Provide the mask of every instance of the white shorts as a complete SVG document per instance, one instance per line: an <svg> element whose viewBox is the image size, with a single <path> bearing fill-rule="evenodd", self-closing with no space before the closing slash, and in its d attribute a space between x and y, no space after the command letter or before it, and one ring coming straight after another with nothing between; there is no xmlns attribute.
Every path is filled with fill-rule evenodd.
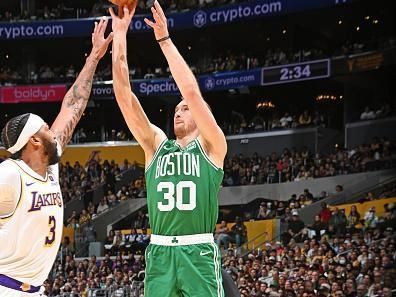
<svg viewBox="0 0 396 297"><path fill-rule="evenodd" d="M44 287L41 287L40 291L35 293L27 293L8 288L0 285L0 296L3 297L46 297L43 292L44 292Z"/></svg>

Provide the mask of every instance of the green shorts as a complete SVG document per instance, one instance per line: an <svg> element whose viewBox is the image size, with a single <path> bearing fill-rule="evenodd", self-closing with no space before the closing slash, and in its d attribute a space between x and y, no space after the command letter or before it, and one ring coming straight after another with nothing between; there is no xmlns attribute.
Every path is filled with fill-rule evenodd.
<svg viewBox="0 0 396 297"><path fill-rule="evenodd" d="M167 246L151 244L147 247L145 254L146 262L145 285L145 297L224 297L221 272L221 257L217 245L213 243L200 243L198 244Z"/></svg>

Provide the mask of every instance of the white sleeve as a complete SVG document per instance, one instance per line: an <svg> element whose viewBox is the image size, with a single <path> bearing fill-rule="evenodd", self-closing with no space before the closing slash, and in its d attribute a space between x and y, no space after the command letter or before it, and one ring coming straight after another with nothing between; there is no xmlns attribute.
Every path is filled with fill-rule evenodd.
<svg viewBox="0 0 396 297"><path fill-rule="evenodd" d="M20 174L16 168L12 166L0 166L0 218L6 217L12 215L16 208L18 204L20 198L21 190L21 179Z"/></svg>

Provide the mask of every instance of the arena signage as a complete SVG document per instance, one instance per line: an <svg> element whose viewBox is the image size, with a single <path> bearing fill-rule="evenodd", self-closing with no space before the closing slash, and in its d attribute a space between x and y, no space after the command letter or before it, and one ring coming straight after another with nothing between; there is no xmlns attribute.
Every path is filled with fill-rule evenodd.
<svg viewBox="0 0 396 297"><path fill-rule="evenodd" d="M60 85L37 85L4 87L0 88L0 102L3 103L42 102L53 102L62 101L67 91L67 87L64 83Z"/></svg>
<svg viewBox="0 0 396 297"><path fill-rule="evenodd" d="M283 14L292 13L313 9L333 6L351 2L352 0L279 0L256 0L208 9L194 10L182 13L172 13L167 15L169 29L203 28L211 25L232 23L237 21L274 16ZM0 23L0 40L32 39L51 38L79 37L90 36L92 32L93 24L96 18L88 18L86 19L77 19L69 20L49 21ZM146 32L150 30L144 21L145 15L136 15L130 26L130 32Z"/></svg>
<svg viewBox="0 0 396 297"><path fill-rule="evenodd" d="M239 88L249 86L260 85L262 72L260 68L255 69L243 71L224 72L208 75L204 75L199 77L199 83L202 91L223 90L235 88Z"/></svg>
<svg viewBox="0 0 396 297"><path fill-rule="evenodd" d="M224 90L234 88L238 88L248 86L260 85L262 71L260 67L252 70L224 72L208 75L202 75L197 78L201 89L203 92ZM160 79L144 80L133 80L133 90L137 96L176 96L180 95L179 89L173 79L167 78L158 78ZM92 97L95 99L109 99L114 98L114 92L111 84L94 84L92 91Z"/></svg>

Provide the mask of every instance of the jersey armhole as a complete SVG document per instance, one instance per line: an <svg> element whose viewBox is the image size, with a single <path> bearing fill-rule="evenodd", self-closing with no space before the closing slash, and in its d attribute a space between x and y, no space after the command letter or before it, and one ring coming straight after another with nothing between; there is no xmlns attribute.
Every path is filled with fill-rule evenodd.
<svg viewBox="0 0 396 297"><path fill-rule="evenodd" d="M211 161L209 157L203 148L203 147L200 142L198 138L196 138L196 141L201 152L206 160L215 170L220 171L218 170L223 171L223 169L215 165L213 161Z"/></svg>
<svg viewBox="0 0 396 297"><path fill-rule="evenodd" d="M152 159L147 167L146 166L145 173L150 169L150 168L154 162L154 161L158 155L164 145L168 140L166 137L161 143L155 152Z"/></svg>

